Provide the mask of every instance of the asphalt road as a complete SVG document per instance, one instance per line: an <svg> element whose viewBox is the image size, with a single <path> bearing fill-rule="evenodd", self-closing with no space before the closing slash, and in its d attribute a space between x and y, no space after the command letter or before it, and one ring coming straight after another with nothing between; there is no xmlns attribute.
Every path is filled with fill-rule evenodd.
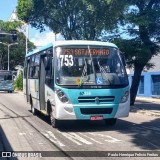
<svg viewBox="0 0 160 160"><path fill-rule="evenodd" d="M43 153L49 155L52 157L39 158L41 157L31 158L28 159L54 159L76 159L132 159L130 160L139 159L147 160L154 159L159 159L159 157L124 157L100 157L107 152L101 152L104 151L117 151L121 154L121 151L127 151L128 154L130 150L139 153L139 151L160 151L160 121L159 117L150 116L143 114L132 112L130 113L129 117L118 120L116 126L112 127L106 126L103 121L71 121L63 122L63 127L58 129L51 128L48 118L40 114L33 116L30 110L30 106L27 104L23 95L18 93L10 93L0 92L0 138L3 144L2 148L6 151L21 151L28 152L35 151L60 151L62 152L45 152ZM19 157L13 159L26 159L25 156L21 154L20 156L24 156L24 158ZM60 156L59 154L61 153L63 157L56 157L56 153ZM37 156L41 156L38 152ZM67 152L69 151L75 151L73 152Z"/></svg>

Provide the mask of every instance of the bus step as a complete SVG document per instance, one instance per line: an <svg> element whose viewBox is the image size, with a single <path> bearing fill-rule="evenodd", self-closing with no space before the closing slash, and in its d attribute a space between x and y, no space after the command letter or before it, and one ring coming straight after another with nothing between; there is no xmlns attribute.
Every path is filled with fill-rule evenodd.
<svg viewBox="0 0 160 160"><path fill-rule="evenodd" d="M41 113L45 115L48 115L46 111L47 110L40 110Z"/></svg>

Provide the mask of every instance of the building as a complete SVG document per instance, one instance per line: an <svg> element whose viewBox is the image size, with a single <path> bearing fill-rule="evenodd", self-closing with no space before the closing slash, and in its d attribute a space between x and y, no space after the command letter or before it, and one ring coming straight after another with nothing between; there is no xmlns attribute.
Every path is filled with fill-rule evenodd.
<svg viewBox="0 0 160 160"><path fill-rule="evenodd" d="M138 91L137 94L137 96L149 97L153 97L160 98L160 54L157 54L159 55L153 57L150 62L154 64L155 65L154 68L148 69L150 70L145 70L145 68L141 75L141 78ZM130 72L129 81L131 85L133 74L133 73L131 70Z"/></svg>

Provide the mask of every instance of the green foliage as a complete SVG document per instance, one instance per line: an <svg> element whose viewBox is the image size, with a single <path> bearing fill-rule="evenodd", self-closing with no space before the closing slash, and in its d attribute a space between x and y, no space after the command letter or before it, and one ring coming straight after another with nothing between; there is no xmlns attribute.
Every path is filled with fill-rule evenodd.
<svg viewBox="0 0 160 160"><path fill-rule="evenodd" d="M159 24L160 16L160 0L140 0L142 1L136 0L128 0L128 2L124 5L125 11L123 17L122 16L120 20L121 28L121 32L119 29L119 38L115 40L115 42L125 54L128 61L129 61L129 65L130 67L134 67L134 75L131 87L131 103L133 106L137 92L141 74L144 68L148 69L154 66L153 65L149 63L150 59L160 51L160 47L157 45L160 41L160 22ZM123 35L125 32L125 35L129 35L129 37L122 38L121 33L123 29Z"/></svg>
<svg viewBox="0 0 160 160"><path fill-rule="evenodd" d="M21 72L18 76L16 80L14 82L14 87L16 90L20 90L21 92L23 89L23 72Z"/></svg>
<svg viewBox="0 0 160 160"><path fill-rule="evenodd" d="M25 57L26 39L25 35L21 32L17 32L17 45L14 45L10 46L10 69L13 70L15 69L15 66L20 65L24 66L23 65L24 59ZM7 45L1 44L0 45L0 69L7 69L8 59L8 49ZM9 32L11 30L17 29L18 26L18 29L21 25L21 23L19 22L6 22L0 21L0 28L2 28L4 32ZM10 40L10 37L8 36L7 35L5 39L5 37L0 39L0 43L1 42L8 44L14 43ZM28 50L30 51L34 49L35 47L33 43L28 40Z"/></svg>
<svg viewBox="0 0 160 160"><path fill-rule="evenodd" d="M0 21L0 30L5 30L3 31L9 32L11 30L21 27L22 23L20 21L8 22L10 21L6 22L5 22L1 20Z"/></svg>
<svg viewBox="0 0 160 160"><path fill-rule="evenodd" d="M29 21L32 26L42 30L44 29L44 26L48 26L52 31L56 33L60 33L67 39L86 39L90 40L101 39L105 40L110 39L114 40L125 54L130 66L134 67L136 72L134 76L133 81L131 88L131 96L132 101L134 101L138 88L141 73L144 67L148 68L150 66L148 62L153 56L157 54L159 50L159 46L157 45L160 41L160 0L94 0L77 0L79 1L71 0L19 0L17 8L18 15L22 20ZM108 36L112 32L112 37Z"/></svg>
<svg viewBox="0 0 160 160"><path fill-rule="evenodd" d="M30 2L31 0L19 0L17 8L18 16L21 20L26 20L26 16L28 18L27 21L29 21L32 26L42 30L44 29L44 26L47 26L56 33L61 33L64 37L66 39L86 39L91 40L98 39L101 34L102 30L104 29L104 20L107 25L105 27L108 28L112 28L114 25L113 20L116 20L116 17L117 11L111 12L113 11L110 7L112 0L77 0L79 1L71 0L32 0L32 3ZM30 6L24 5L25 3L30 3ZM111 13L113 14L108 14Z"/></svg>
<svg viewBox="0 0 160 160"><path fill-rule="evenodd" d="M25 20L23 21L28 22L29 20L28 16L29 18L32 14L33 7L33 3L32 0L19 0L18 3L18 9L17 7L18 11L18 16L19 18ZM21 14L19 14L20 11Z"/></svg>

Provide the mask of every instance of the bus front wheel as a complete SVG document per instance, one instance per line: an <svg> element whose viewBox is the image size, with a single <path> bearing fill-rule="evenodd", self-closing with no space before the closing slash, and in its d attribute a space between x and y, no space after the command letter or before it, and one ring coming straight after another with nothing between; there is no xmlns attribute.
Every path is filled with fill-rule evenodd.
<svg viewBox="0 0 160 160"><path fill-rule="evenodd" d="M105 119L105 124L109 126L114 126L116 123L117 119L116 118L113 118L109 119Z"/></svg>
<svg viewBox="0 0 160 160"><path fill-rule="evenodd" d="M60 121L55 118L52 113L51 111L50 113L50 118L51 126L54 128L58 128L60 125Z"/></svg>

